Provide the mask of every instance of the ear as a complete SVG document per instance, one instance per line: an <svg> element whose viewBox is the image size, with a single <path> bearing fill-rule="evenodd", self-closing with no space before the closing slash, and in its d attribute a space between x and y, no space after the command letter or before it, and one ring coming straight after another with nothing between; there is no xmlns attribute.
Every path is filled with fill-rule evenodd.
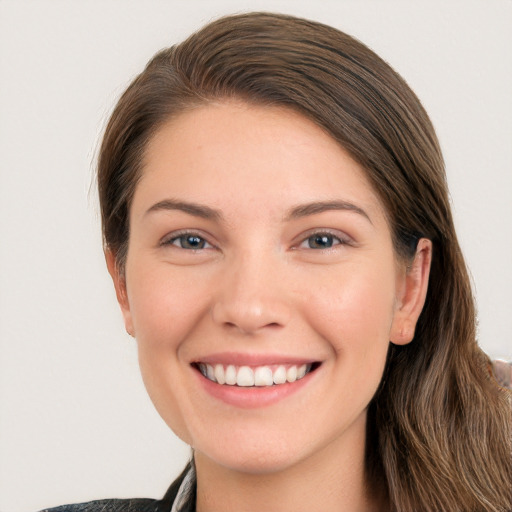
<svg viewBox="0 0 512 512"><path fill-rule="evenodd" d="M427 293L429 276L432 256L432 242L427 239L423 238L419 240L413 262L407 268L405 275L401 276L399 285L397 288L397 303L390 333L390 341L397 345L404 345L413 341L417 321L425 303Z"/></svg>
<svg viewBox="0 0 512 512"><path fill-rule="evenodd" d="M117 300L120 306L123 316L126 330L129 335L135 336L130 308L127 293L125 276L120 270L119 266L117 263L115 254L109 250L105 250L105 256L107 267L115 288Z"/></svg>

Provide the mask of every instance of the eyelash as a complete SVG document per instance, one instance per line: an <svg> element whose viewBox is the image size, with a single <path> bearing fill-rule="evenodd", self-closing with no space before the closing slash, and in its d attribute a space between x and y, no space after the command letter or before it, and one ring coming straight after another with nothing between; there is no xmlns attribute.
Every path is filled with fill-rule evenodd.
<svg viewBox="0 0 512 512"><path fill-rule="evenodd" d="M321 231L310 232L305 238L301 238L299 244L294 246L294 249L321 250L327 251L332 249L337 246L350 244L350 240L345 237L333 233L327 230L319 230ZM204 236L193 231L185 231L172 234L172 236L164 238L160 244L162 246L174 246L180 249L190 251L197 251L215 248ZM189 243L192 238L196 240L199 247L183 247L183 243L187 243L187 238ZM310 245L316 243L322 243L331 244L326 247L319 246L314 248ZM308 243L308 246L303 245Z"/></svg>

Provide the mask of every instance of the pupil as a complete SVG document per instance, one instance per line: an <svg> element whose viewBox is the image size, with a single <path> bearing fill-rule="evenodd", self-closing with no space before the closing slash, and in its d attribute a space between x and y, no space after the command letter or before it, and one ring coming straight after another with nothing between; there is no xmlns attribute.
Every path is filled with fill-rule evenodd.
<svg viewBox="0 0 512 512"><path fill-rule="evenodd" d="M332 237L329 235L316 235L312 237L311 236L310 247L323 248L327 248L332 247L332 242L333 244Z"/></svg>
<svg viewBox="0 0 512 512"><path fill-rule="evenodd" d="M196 236L187 236L185 240L185 246L196 248L202 247L203 243L201 238Z"/></svg>

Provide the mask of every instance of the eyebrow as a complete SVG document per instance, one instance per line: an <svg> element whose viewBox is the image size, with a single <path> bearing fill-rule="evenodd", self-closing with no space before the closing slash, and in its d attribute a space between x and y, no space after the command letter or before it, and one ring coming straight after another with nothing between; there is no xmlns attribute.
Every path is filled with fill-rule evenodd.
<svg viewBox="0 0 512 512"><path fill-rule="evenodd" d="M371 223L372 222L368 214L360 207L346 201L335 200L333 201L321 201L304 204L291 208L285 216L283 220L288 221L333 210L352 211L364 217ZM219 221L225 219L220 211L207 206L195 203L170 199L165 199L154 204L146 211L144 215L161 210L168 211L176 210L205 219Z"/></svg>
<svg viewBox="0 0 512 512"><path fill-rule="evenodd" d="M304 217L321 213L327 211L335 210L352 211L364 217L372 224L373 224L368 214L361 208L349 202L340 200L335 200L331 201L326 201L314 202L296 206L289 211L285 217L285 221L287 221Z"/></svg>
<svg viewBox="0 0 512 512"><path fill-rule="evenodd" d="M218 221L223 219L223 215L220 211L207 206L195 203L182 201L171 199L167 199L160 201L153 205L146 211L144 215L158 211L169 211L176 210L184 212L191 215L205 219L214 220Z"/></svg>

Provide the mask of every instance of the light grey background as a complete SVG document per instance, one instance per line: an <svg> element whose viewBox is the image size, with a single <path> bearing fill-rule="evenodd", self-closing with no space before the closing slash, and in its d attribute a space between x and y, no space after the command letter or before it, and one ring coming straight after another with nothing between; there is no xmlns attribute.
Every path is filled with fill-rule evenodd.
<svg viewBox="0 0 512 512"><path fill-rule="evenodd" d="M387 60L407 79L430 113L444 149L458 232L473 276L479 311L481 345L494 357L512 357L512 0L434 0L210 1L48 0L44 1L0 0L0 512L28 512L52 505L105 497L161 496L188 456L188 449L176 440L153 410L139 378L134 341L125 334L103 260L95 194L88 198L98 137L118 95L156 50L178 41L209 20L223 14L248 10L272 10L310 17L333 25L363 40Z"/></svg>

